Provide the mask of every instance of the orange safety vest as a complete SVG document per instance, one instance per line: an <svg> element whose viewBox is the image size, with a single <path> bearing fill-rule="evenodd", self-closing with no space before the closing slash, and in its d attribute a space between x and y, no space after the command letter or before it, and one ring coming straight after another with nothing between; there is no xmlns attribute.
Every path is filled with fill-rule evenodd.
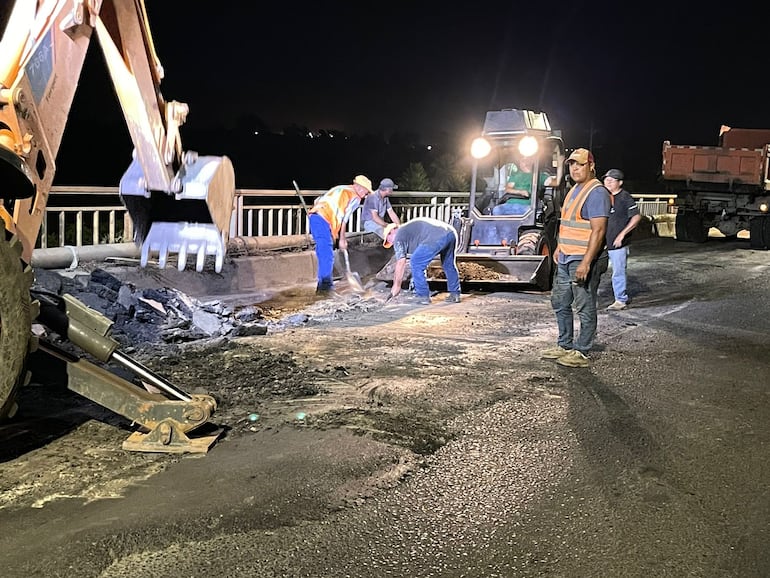
<svg viewBox="0 0 770 578"><path fill-rule="evenodd" d="M574 190L578 185L572 187L566 197L561 213L558 241L560 253L567 255L584 255L587 250L591 233L590 221L581 217L581 210L590 192L602 184L596 179L592 179L585 183L574 199L572 198Z"/></svg>
<svg viewBox="0 0 770 578"><path fill-rule="evenodd" d="M308 212L319 214L329 223L333 237L336 240L339 234L342 224L347 221L360 204L360 199L355 191L352 187L345 185L340 185L331 189L316 201L314 207Z"/></svg>

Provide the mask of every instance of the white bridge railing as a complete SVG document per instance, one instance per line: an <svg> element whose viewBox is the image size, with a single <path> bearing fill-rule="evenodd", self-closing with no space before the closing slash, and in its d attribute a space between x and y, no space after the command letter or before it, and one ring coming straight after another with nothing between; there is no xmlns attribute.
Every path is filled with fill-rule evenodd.
<svg viewBox="0 0 770 578"><path fill-rule="evenodd" d="M120 200L117 187L56 186L52 189L37 246L41 248L107 244L132 241L133 237L132 221ZM230 237L256 236L260 237L308 234L306 212L294 190L237 189L230 230ZM426 216L449 222L454 208L467 209L468 192L403 192L399 191L391 196L391 201L402 222L417 217ZM651 216L668 212L668 196L654 194L635 194L643 215ZM359 210L348 227L348 233L363 233ZM308 206L325 190L301 191Z"/></svg>

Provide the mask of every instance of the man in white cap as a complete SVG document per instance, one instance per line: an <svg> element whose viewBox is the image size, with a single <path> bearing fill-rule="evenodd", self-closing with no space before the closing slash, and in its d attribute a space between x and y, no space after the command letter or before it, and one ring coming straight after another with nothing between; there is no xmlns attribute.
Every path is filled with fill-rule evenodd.
<svg viewBox="0 0 770 578"><path fill-rule="evenodd" d="M391 203L389 197L397 187L392 179L388 178L381 179L378 189L371 194L367 196L363 204L362 213L363 229L368 232L374 233L384 240L384 230L388 223L385 219L386 215L389 216L392 223L398 225L400 224L400 220Z"/></svg>
<svg viewBox="0 0 770 578"><path fill-rule="evenodd" d="M557 346L541 352L542 358L555 360L558 364L569 367L589 367L588 353L593 344L597 325L597 292L601 273L607 269L607 258L604 252L607 224L610 211L610 198L608 192L595 176L595 162L591 152L583 148L577 148L567 159L571 179L574 185L567 194L562 205L557 246L553 256L557 269L551 296L551 303L555 313L558 329ZM580 322L580 333L575 338L573 305Z"/></svg>
<svg viewBox="0 0 770 578"><path fill-rule="evenodd" d="M315 243L315 250L317 261L317 293L329 293L333 288L334 244L337 240L339 249L347 250L346 229L347 223L351 216L359 207L362 200L371 192L371 181L365 175L359 175L354 178L352 185L339 185L332 188L314 202L314 206L309 211L309 223L310 231Z"/></svg>
<svg viewBox="0 0 770 578"><path fill-rule="evenodd" d="M455 254L457 242L457 233L451 225L439 220L420 216L411 220L402 225L390 224L386 225L383 246L387 248L393 247L396 261L392 287L389 299L395 297L400 293L406 267L407 256L409 256L416 303L430 305L430 292L425 272L431 261L436 257L440 257L442 268L445 274L449 295L445 300L450 303L460 303L460 286L459 271L456 264Z"/></svg>

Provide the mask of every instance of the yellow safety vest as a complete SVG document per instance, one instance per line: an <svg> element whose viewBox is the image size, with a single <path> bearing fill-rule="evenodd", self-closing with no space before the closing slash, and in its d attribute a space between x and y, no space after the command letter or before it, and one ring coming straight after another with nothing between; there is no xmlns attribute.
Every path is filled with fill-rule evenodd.
<svg viewBox="0 0 770 578"><path fill-rule="evenodd" d="M355 191L352 187L344 185L340 185L331 189L316 201L314 207L308 212L319 214L329 223L334 240L338 237L342 224L347 221L352 213L360 204L360 199Z"/></svg>
<svg viewBox="0 0 770 578"><path fill-rule="evenodd" d="M567 255L583 255L587 252L591 231L590 221L581 217L581 210L590 192L602 184L596 179L592 179L586 182L573 200L573 193L578 184L572 187L566 197L561 213L558 241L560 253Z"/></svg>

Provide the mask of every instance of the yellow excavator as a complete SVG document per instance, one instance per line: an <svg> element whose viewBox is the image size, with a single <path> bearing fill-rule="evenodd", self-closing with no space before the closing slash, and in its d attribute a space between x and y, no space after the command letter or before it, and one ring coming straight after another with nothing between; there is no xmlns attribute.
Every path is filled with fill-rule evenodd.
<svg viewBox="0 0 770 578"><path fill-rule="evenodd" d="M197 435L217 407L212 396L187 394L119 350L110 334L113 322L70 296L32 295L31 257L40 231L56 168L56 158L91 37L97 36L134 146L133 158L119 183L121 198L131 216L135 242L141 246L141 266L146 265L150 254L158 253L158 264L164 267L168 254L175 254L180 271L187 266L188 254L199 272L211 256L219 273L226 250L235 189L233 166L227 156L203 156L183 150L179 128L185 121L189 109L185 103L164 100L159 88L164 73L153 47L144 0L5 0L0 7L0 212L5 231L0 241L0 419L14 417L18 389L29 380L29 354L37 350L67 363L68 388L130 419L139 427L123 444L124 449L155 452L206 452L219 434ZM75 347L64 348L32 332L32 322L52 331ZM133 372L134 381L124 380L108 369L111 363Z"/></svg>

